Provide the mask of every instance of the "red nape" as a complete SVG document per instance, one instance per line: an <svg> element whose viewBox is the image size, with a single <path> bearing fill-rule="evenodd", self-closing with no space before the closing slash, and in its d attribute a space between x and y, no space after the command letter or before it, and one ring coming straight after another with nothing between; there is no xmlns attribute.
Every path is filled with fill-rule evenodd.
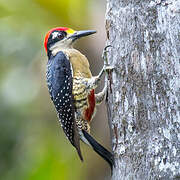
<svg viewBox="0 0 180 180"><path fill-rule="evenodd" d="M58 31L65 31L69 29L70 28L64 27L58 27L54 28L47 32L47 33L44 40L44 46L47 53L47 47L48 39L50 35L52 32L57 30Z"/></svg>
<svg viewBox="0 0 180 180"><path fill-rule="evenodd" d="M95 106L95 95L94 90L95 89L91 90L89 95L88 96L89 107L85 110L85 118L87 121L91 121L92 116L94 112Z"/></svg>

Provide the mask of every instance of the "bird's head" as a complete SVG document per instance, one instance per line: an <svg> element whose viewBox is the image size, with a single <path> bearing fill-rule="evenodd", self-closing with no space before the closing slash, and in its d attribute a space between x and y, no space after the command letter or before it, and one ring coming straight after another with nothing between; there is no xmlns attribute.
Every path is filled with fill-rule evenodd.
<svg viewBox="0 0 180 180"><path fill-rule="evenodd" d="M48 32L45 37L44 44L44 45L46 52L51 51L58 48L71 48L74 41L82 37L90 35L95 33L97 32L93 30L75 31L72 29L65 27L56 27L58 28L54 28L49 31Z"/></svg>

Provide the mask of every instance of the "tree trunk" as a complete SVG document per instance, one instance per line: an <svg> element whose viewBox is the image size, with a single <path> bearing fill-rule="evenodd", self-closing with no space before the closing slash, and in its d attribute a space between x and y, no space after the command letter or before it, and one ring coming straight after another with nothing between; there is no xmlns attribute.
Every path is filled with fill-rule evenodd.
<svg viewBox="0 0 180 180"><path fill-rule="evenodd" d="M107 0L106 20L107 44L113 46L109 49L108 56L108 62L116 68L109 78L110 87L108 91L107 101L110 126L112 138L112 145L115 158L115 165L112 178L113 180L130 179L144 180L145 179L176 179L180 178L180 112L179 114L180 89L180 0L122 0Z"/></svg>

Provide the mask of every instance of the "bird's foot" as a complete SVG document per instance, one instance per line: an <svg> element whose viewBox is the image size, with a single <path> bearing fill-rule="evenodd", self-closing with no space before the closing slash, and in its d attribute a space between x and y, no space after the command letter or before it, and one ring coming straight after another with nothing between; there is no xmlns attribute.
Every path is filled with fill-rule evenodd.
<svg viewBox="0 0 180 180"><path fill-rule="evenodd" d="M107 50L109 47L113 47L110 45L109 45L105 46L105 48L103 50L102 57L106 64L108 63L107 54L109 51Z"/></svg>

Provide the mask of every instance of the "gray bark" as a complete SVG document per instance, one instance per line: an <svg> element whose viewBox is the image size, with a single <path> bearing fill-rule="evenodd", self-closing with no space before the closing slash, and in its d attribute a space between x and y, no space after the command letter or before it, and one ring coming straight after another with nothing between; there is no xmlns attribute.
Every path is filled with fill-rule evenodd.
<svg viewBox="0 0 180 180"><path fill-rule="evenodd" d="M180 109L180 63L180 0L107 0L106 21L107 41L107 45L112 45L108 53L108 62L116 68L109 77L109 86L107 99L108 107L108 113L112 138L112 146L115 158L115 165L112 178L113 180L130 179L144 180L145 179L176 179L180 178Z"/></svg>

